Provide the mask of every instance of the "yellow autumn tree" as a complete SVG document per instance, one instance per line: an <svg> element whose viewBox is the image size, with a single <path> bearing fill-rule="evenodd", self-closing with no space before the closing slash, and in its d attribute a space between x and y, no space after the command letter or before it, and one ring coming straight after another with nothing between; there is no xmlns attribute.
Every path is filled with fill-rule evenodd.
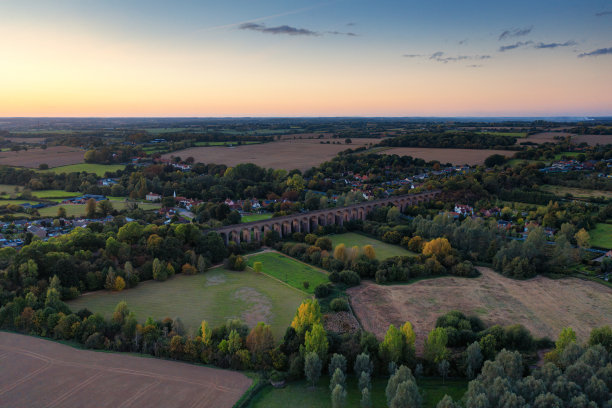
<svg viewBox="0 0 612 408"><path fill-rule="evenodd" d="M114 286L114 290L117 291L121 291L125 288L126 284L124 279L120 276L117 276L115 279Z"/></svg>
<svg viewBox="0 0 612 408"><path fill-rule="evenodd" d="M407 345L413 349L414 349L415 345L415 335L412 324L408 321L401 326L400 330L402 333L405 339Z"/></svg>
<svg viewBox="0 0 612 408"><path fill-rule="evenodd" d="M376 258L376 254L374 248L371 246L373 245L365 245L363 248L363 252L366 257L373 260L374 259Z"/></svg>
<svg viewBox="0 0 612 408"><path fill-rule="evenodd" d="M293 320L291 326L299 335L310 329L312 326L321 322L321 316L320 305L316 299L305 299L299 307Z"/></svg>
<svg viewBox="0 0 612 408"><path fill-rule="evenodd" d="M452 248L449 242L446 238L436 238L426 243L423 247L422 253L427 256L435 256L439 259L442 259L451 253Z"/></svg>
<svg viewBox="0 0 612 408"><path fill-rule="evenodd" d="M212 336L212 331L208 323L204 320L201 323L201 328L202 336L201 334L202 342L205 346L209 346L211 344Z"/></svg>
<svg viewBox="0 0 612 408"><path fill-rule="evenodd" d="M345 262L347 257L345 244L341 243L342 244L337 245L334 250L334 258L343 262Z"/></svg>
<svg viewBox="0 0 612 408"><path fill-rule="evenodd" d="M359 256L360 252L360 248L357 246L353 246L350 251L349 260L353 261L354 260Z"/></svg>

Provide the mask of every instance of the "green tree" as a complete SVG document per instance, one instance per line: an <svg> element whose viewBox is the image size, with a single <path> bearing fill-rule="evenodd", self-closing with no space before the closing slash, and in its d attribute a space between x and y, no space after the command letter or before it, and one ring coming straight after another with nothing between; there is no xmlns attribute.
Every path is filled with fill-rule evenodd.
<svg viewBox="0 0 612 408"><path fill-rule="evenodd" d="M445 380L448 375L450 366L450 363L446 360L442 360L438 365L438 371L441 376L442 376L443 380L443 385L445 381Z"/></svg>
<svg viewBox="0 0 612 408"><path fill-rule="evenodd" d="M336 368L336 369L331 377L330 382L330 391L333 391L336 386L336 385L340 385L345 388L346 382L346 377L345 375L340 368Z"/></svg>
<svg viewBox="0 0 612 408"><path fill-rule="evenodd" d="M405 342L404 337L401 331L396 328L391 324L388 329L385 335L384 340L380 343L379 348L379 354L382 359L387 362L391 362L392 361L398 363L402 359Z"/></svg>
<svg viewBox="0 0 612 408"><path fill-rule="evenodd" d="M312 352L306 354L304 361L304 372L306 377L313 387L314 387L319 380L321 374L322 364L321 360L316 352Z"/></svg>
<svg viewBox="0 0 612 408"><path fill-rule="evenodd" d="M197 269L199 273L204 273L207 269L207 263L205 258L201 255L198 256L197 265Z"/></svg>
<svg viewBox="0 0 612 408"><path fill-rule="evenodd" d="M109 200L103 200L99 202L98 201L97 206L98 211L102 216L106 216L110 214L114 211L114 208L112 204Z"/></svg>
<svg viewBox="0 0 612 408"><path fill-rule="evenodd" d="M368 388L363 388L361 392L361 396L360 405L361 408L372 408L372 404L371 400L370 391Z"/></svg>
<svg viewBox="0 0 612 408"><path fill-rule="evenodd" d="M346 397L347 395L345 389L342 385L338 384L337 384L332 391L331 397L332 403L332 408L341 408L345 406L346 404Z"/></svg>
<svg viewBox="0 0 612 408"><path fill-rule="evenodd" d="M342 354L334 353L330 359L330 363L328 367L328 372L331 374L335 372L335 370L339 368L343 373L346 373L346 369L347 365L346 357Z"/></svg>
<svg viewBox="0 0 612 408"><path fill-rule="evenodd" d="M65 218L67 217L67 213L65 208L64 207L60 207L58 208L57 217L60 218Z"/></svg>
<svg viewBox="0 0 612 408"><path fill-rule="evenodd" d="M482 365L483 357L480 345L478 342L474 342L467 348L466 353L466 374L469 379L474 379Z"/></svg>
<svg viewBox="0 0 612 408"><path fill-rule="evenodd" d="M165 281L168 277L168 273L162 261L161 261L157 258L155 258L153 262L152 269L152 271L153 279L159 281Z"/></svg>
<svg viewBox="0 0 612 408"><path fill-rule="evenodd" d="M445 395L438 403L435 408L460 408L460 406L456 404L453 400L449 395Z"/></svg>
<svg viewBox="0 0 612 408"><path fill-rule="evenodd" d="M588 343L591 346L597 345L601 345L609 352L607 353L612 353L612 328L609 326L604 326L597 328L595 328L591 331Z"/></svg>
<svg viewBox="0 0 612 408"><path fill-rule="evenodd" d="M369 373L365 371L362 371L358 381L358 389L362 391L363 391L364 388L370 389L371 387L371 378Z"/></svg>
<svg viewBox="0 0 612 408"><path fill-rule="evenodd" d="M420 394L417 386L414 381L404 381L398 385L397 390L394 397L391 401L389 405L390 408L404 408L409 407L420 408L422 405L422 398Z"/></svg>
<svg viewBox="0 0 612 408"><path fill-rule="evenodd" d="M254 262L253 267L254 271L257 273L261 273L263 269L263 266L262 262L261 262L257 261L259 262Z"/></svg>
<svg viewBox="0 0 612 408"><path fill-rule="evenodd" d="M400 384L404 382L415 382L414 376L412 374L411 370L403 365L398 368L394 374L390 376L387 385L385 392L388 404L389 402L389 405L396 395L397 389Z"/></svg>
<svg viewBox="0 0 612 408"><path fill-rule="evenodd" d="M95 199L91 198L86 202L85 213L86 211L86 217L89 218L95 218L96 216L96 211L97 203Z"/></svg>
<svg viewBox="0 0 612 408"><path fill-rule="evenodd" d="M425 345L425 356L427 360L433 363L437 364L443 360L447 359L449 355L449 351L446 347L448 340L448 336L445 328L439 327L432 330L428 335Z"/></svg>
<svg viewBox="0 0 612 408"><path fill-rule="evenodd" d="M364 371L371 376L373 369L373 364L371 361L369 355L365 352L363 352L357 356L355 360L354 369L355 374L359 379Z"/></svg>
<svg viewBox="0 0 612 408"><path fill-rule="evenodd" d="M326 360L327 356L327 351L329 346L327 336L325 330L321 324L318 323L313 325L311 330L305 333L305 337L304 346L306 353L315 352L319 357L322 362Z"/></svg>

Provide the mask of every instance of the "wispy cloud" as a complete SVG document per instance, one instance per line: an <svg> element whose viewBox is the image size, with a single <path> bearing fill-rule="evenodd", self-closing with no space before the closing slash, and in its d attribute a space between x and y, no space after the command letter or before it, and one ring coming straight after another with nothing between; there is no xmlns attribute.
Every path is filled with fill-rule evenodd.
<svg viewBox="0 0 612 408"><path fill-rule="evenodd" d="M327 31L326 34L335 35L340 35L354 37L358 36L358 34L351 32L347 32L331 31Z"/></svg>
<svg viewBox="0 0 612 408"><path fill-rule="evenodd" d="M427 58L434 61L444 63L464 61L468 61L472 60L474 61L490 59L492 57L489 55L466 55L450 56L446 56L444 52L438 51L428 56ZM403 56L407 57L420 57L423 55L413 55L409 54Z"/></svg>
<svg viewBox="0 0 612 408"><path fill-rule="evenodd" d="M302 28L298 28L286 25L284 25L273 27L268 27L263 24L253 23L244 23L240 24L238 28L242 30L249 30L256 31L269 34L281 34L295 36L317 36L321 34L319 33L308 29Z"/></svg>
<svg viewBox="0 0 612 408"><path fill-rule="evenodd" d="M612 15L612 11L601 11L603 12L599 12L595 14L595 16L600 17L606 16L608 15Z"/></svg>
<svg viewBox="0 0 612 408"><path fill-rule="evenodd" d="M298 14L318 8L322 6L321 4L312 6L298 9L276 14L266 16L239 22L204 28L197 31L212 31L221 29L225 29L237 27L247 23L254 23L266 20L292 15Z"/></svg>
<svg viewBox="0 0 612 408"><path fill-rule="evenodd" d="M576 41L571 40L561 43L557 42L549 43L543 43L541 42L534 45L534 48L539 49L552 49L561 47L565 47L572 46L576 45Z"/></svg>
<svg viewBox="0 0 612 408"><path fill-rule="evenodd" d="M527 41L525 42L517 42L513 44L502 46L500 47L498 51L500 52L504 52L533 44L533 42L531 41Z"/></svg>
<svg viewBox="0 0 612 408"><path fill-rule="evenodd" d="M467 66L469 68L480 68L484 66L481 64L472 64Z"/></svg>
<svg viewBox="0 0 612 408"><path fill-rule="evenodd" d="M533 26L529 26L531 27L509 29L504 31L499 35L498 40L501 41L507 39L519 37L524 36L530 34L533 29Z"/></svg>
<svg viewBox="0 0 612 408"><path fill-rule="evenodd" d="M612 54L612 47L608 48L603 48L597 49L593 51L582 53L578 55L578 58L591 57L599 56L604 55L608 55Z"/></svg>
<svg viewBox="0 0 612 408"><path fill-rule="evenodd" d="M424 55L420 54L404 54L403 57L408 58L415 58L424 57Z"/></svg>

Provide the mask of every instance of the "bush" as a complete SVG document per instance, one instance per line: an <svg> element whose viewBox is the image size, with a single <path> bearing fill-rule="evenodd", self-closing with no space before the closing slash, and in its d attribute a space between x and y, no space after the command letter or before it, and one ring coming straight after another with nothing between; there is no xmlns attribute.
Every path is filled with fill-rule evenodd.
<svg viewBox="0 0 612 408"><path fill-rule="evenodd" d="M341 278L340 277L340 273L336 271L333 271L329 276L329 280L334 283L336 283L340 282Z"/></svg>
<svg viewBox="0 0 612 408"><path fill-rule="evenodd" d="M314 245L324 250L331 250L332 248L332 241L328 238L318 238L315 242L315 244Z"/></svg>
<svg viewBox="0 0 612 408"><path fill-rule="evenodd" d="M346 299L342 298L337 298L332 300L330 304L330 308L335 312L348 311L349 309L349 305Z"/></svg>
<svg viewBox="0 0 612 408"><path fill-rule="evenodd" d="M304 281L303 283L303 287L307 290L310 286L310 283L308 281Z"/></svg>
<svg viewBox="0 0 612 408"><path fill-rule="evenodd" d="M327 283L321 283L315 287L314 293L316 298L324 298L328 296L330 292L331 286L330 288L331 285Z"/></svg>
<svg viewBox="0 0 612 408"><path fill-rule="evenodd" d="M348 286L355 286L359 285L361 280L359 276L356 272L349 270L345 270L339 273L340 281L341 281Z"/></svg>

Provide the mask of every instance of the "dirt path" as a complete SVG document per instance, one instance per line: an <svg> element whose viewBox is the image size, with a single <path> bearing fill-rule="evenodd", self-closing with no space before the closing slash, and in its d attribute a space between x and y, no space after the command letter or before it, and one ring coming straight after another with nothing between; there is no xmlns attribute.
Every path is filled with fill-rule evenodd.
<svg viewBox="0 0 612 408"><path fill-rule="evenodd" d="M176 362L117 353L107 353L82 350L47 340L0 331L0 407L130 407L153 406L176 407L232 407L251 384L251 380L240 373Z"/></svg>
<svg viewBox="0 0 612 408"><path fill-rule="evenodd" d="M415 284L383 286L370 282L364 282L359 286L348 290L354 310L365 329L373 332L381 339L391 323L397 325L407 321L413 322L417 338L417 349L421 350L428 332L434 328L437 317L451 310L459 310L467 314L477 315L488 325L498 324L505 325L520 323L530 330L534 336L555 338L563 327L572 327L581 341L587 339L592 328L612 324L612 289L596 283L573 278L554 280L543 277L538 277L525 281L514 280L504 277L488 268L478 268L483 276L474 279L447 277L420 281Z"/></svg>

